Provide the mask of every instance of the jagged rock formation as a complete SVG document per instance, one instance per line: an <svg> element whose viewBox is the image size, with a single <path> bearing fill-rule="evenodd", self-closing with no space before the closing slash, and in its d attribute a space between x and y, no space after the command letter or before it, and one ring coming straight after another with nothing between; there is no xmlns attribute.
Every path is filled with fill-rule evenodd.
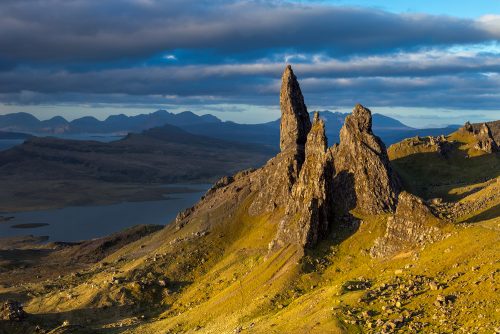
<svg viewBox="0 0 500 334"><path fill-rule="evenodd" d="M279 227L277 236L275 240L277 244L282 244L286 242L294 242L306 247L310 247L315 245L317 241L326 236L329 226L329 221L333 221L332 212L331 197L332 190L333 168L331 157L327 152L327 139L325 135L325 131L324 122L319 118L319 114L315 113L312 128L308 135L305 150L305 161L301 169L297 183L294 184L291 197L286 208L286 216L281 222Z"/></svg>
<svg viewBox="0 0 500 334"><path fill-rule="evenodd" d="M388 218L385 235L381 238L378 238L369 252L374 257L383 257L393 255L404 250L424 245L425 243L434 242L442 237L440 230L437 226L440 222L432 213L425 203L418 197L403 191L399 195L397 208L395 214Z"/></svg>
<svg viewBox="0 0 500 334"><path fill-rule="evenodd" d="M499 150L498 142L496 141L494 136L490 128L490 124L494 127L499 125L495 122L478 124L473 125L467 121L462 129L470 133L475 137L477 141L473 148L483 151L487 153L498 152Z"/></svg>
<svg viewBox="0 0 500 334"><path fill-rule="evenodd" d="M486 123L483 123L480 128L476 136L478 140L478 142L475 146L475 148L484 151L488 153L496 152L498 151L498 147L491 133L490 129Z"/></svg>
<svg viewBox="0 0 500 334"><path fill-rule="evenodd" d="M354 109L352 115L348 116L341 132L341 144L328 148L324 123L316 112L312 127L299 85L291 67L287 66L283 74L280 96L281 115L280 142L281 152L263 167L255 171L251 171L239 176L223 178L208 192L204 201L217 202L213 198L230 194L234 198L241 198L243 193L251 197L248 208L248 213L255 216L274 212L278 209L284 210L276 236L269 246L273 249L289 244L295 244L308 248L315 246L318 241L326 237L329 229L334 222L335 207L342 207L341 214L348 214L350 209L357 207L367 214L377 214L383 212L392 212L396 206L399 189L399 181L391 169L385 146L372 132L372 116L369 110L358 104ZM176 220L176 227L182 228L198 208L194 207L179 214ZM237 184L246 184L242 187L235 185L235 179Z"/></svg>
<svg viewBox="0 0 500 334"><path fill-rule="evenodd" d="M272 159L262 168L257 171L251 178L252 190L256 191L257 195L249 209L250 214L256 215L265 212L272 212L276 207L284 206L287 202L292 190L293 184L297 181L302 164L305 158L304 146L311 126L309 117L300 88L298 81L292 70L291 66L287 66L282 77L282 83L280 95L281 120L280 135L280 145L281 151L276 157Z"/></svg>
<svg viewBox="0 0 500 334"><path fill-rule="evenodd" d="M339 213L346 214L350 209L357 208L365 214L377 214L385 212L393 212L397 203L397 197L400 191L400 183L398 178L391 168L385 145L372 131L372 118L370 110L359 104L353 110L352 114L347 117L345 123L340 132L340 144L332 149L334 158L335 172L334 182L333 186L335 190L334 202Z"/></svg>
<svg viewBox="0 0 500 334"><path fill-rule="evenodd" d="M311 128L311 124L309 116L299 84L289 64L286 68L282 77L282 83L280 93L281 121L280 126L280 148L282 152L290 149L297 150L302 150L306 142L307 136Z"/></svg>

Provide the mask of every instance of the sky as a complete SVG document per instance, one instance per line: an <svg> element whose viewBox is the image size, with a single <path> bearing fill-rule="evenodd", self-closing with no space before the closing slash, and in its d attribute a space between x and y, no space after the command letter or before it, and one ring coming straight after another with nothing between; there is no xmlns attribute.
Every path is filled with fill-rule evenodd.
<svg viewBox="0 0 500 334"><path fill-rule="evenodd" d="M23 111L32 113L43 120L59 114L70 120L87 114L102 119L110 115L122 113L130 115L164 109L174 112L189 110L199 114L210 113L223 119L246 123L260 123L278 118L280 78L286 64L292 64L300 83L309 110L349 111L358 102L373 110L398 119L411 126L425 127L500 119L500 0L451 1L437 0L326 0L322 1L236 0L1 0L0 5L0 114Z"/></svg>

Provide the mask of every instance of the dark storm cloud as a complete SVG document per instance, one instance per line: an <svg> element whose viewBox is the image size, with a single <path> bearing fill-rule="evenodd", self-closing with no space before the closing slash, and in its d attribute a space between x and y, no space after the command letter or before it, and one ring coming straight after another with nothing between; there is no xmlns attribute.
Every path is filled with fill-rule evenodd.
<svg viewBox="0 0 500 334"><path fill-rule="evenodd" d="M396 14L370 9L336 7L323 5L302 5L276 1L266 1L140 0L32 0L14 1L8 0L0 3L0 42L1 58L27 61L88 60L110 60L127 57L143 57L167 50L184 49L209 49L226 56L249 52L262 55L270 49L329 50L338 54L383 51L395 48L413 48L419 46L446 45L456 43L474 43L498 39L500 34L493 25L476 21L441 16Z"/></svg>
<svg viewBox="0 0 500 334"><path fill-rule="evenodd" d="M308 102L313 105L349 106L358 101L374 106L408 106L495 109L500 105L500 59L496 42L500 37L500 16L490 15L476 20L418 14L395 14L373 9L341 7L322 4L301 5L277 1L173 0L2 0L0 4L0 103L45 104L187 105L208 105L241 103L255 105L277 105L280 78L285 62L293 63ZM486 50L471 50L472 45L483 45Z"/></svg>
<svg viewBox="0 0 500 334"><path fill-rule="evenodd" d="M72 71L64 69L50 69L26 67L0 72L0 92L7 93L30 91L48 94L77 92L92 94L165 95L192 96L212 96L222 99L230 97L247 96L256 99L265 95L274 95L279 88L279 79L284 66L282 62L261 63L159 66L139 66L128 68L101 69L89 71ZM498 73L500 69L500 57L489 54L472 54L464 53L450 54L441 51L437 52L403 53L380 56L357 57L342 61L324 57L311 62L293 65L302 83L314 88L313 92L322 92L329 82L346 83L355 82L351 79L364 79L371 83L370 90L393 89L400 90L406 87L385 87L384 82L396 82L398 78L414 78L407 81L407 86L415 90L435 89L427 85L427 78L442 77L463 78L459 81L455 80L443 82L442 88L460 82L463 86L470 82L472 91L476 91L475 77L487 77L487 73Z"/></svg>
<svg viewBox="0 0 500 334"><path fill-rule="evenodd" d="M152 105L171 104L198 104L205 105L227 103L240 103L258 105L277 105L280 85L279 78L267 77L240 76L232 79L216 78L209 76L201 76L195 79L190 76L165 79L168 70L150 69L145 72L137 69L92 72L90 73L57 73L53 74L29 71L27 76L22 76L18 73L7 76L0 74L0 100L23 104L79 103L130 104ZM358 102L373 106L442 107L455 108L498 109L500 102L500 74L485 74L465 73L460 75L453 74L434 76L391 76L328 78L330 77L311 77L298 74L307 103L311 105L325 105L350 106ZM235 80L239 81L235 88Z"/></svg>

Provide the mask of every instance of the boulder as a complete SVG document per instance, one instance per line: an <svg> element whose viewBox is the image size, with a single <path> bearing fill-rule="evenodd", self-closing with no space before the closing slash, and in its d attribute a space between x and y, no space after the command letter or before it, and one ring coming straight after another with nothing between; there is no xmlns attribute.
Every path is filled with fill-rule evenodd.
<svg viewBox="0 0 500 334"><path fill-rule="evenodd" d="M374 257L383 257L395 255L399 252L411 249L438 240L443 236L439 226L442 222L434 215L421 198L406 192L401 192L399 196L397 208L395 214L388 218L385 235L375 241L374 245L369 252Z"/></svg>

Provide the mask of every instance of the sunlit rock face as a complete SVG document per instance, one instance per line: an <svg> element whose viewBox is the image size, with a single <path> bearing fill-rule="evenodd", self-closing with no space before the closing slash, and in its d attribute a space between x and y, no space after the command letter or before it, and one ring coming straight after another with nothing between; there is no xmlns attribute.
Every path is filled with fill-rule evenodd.
<svg viewBox="0 0 500 334"><path fill-rule="evenodd" d="M282 245L289 242L297 243L306 247L312 247L321 239L326 237L329 226L329 221L333 220L331 213L331 189L333 173L333 166L331 162L331 158L327 152L327 139L325 133L324 122L319 118L319 114L315 113L314 119L311 130L308 135L305 150L305 160L300 171L299 177L297 181L293 186L291 196L287 204L285 218L281 221L275 241L275 245Z"/></svg>
<svg viewBox="0 0 500 334"><path fill-rule="evenodd" d="M400 191L400 183L390 164L385 145L372 131L372 118L370 110L359 104L353 109L352 114L346 117L345 123L340 132L340 144L332 150L336 175L333 184L335 205L339 212L346 213L350 210L356 208L367 214L375 214L394 211L397 203L397 197Z"/></svg>
<svg viewBox="0 0 500 334"><path fill-rule="evenodd" d="M369 252L374 257L384 257L393 255L404 250L409 249L439 240L442 236L441 230L438 227L440 223L421 198L403 191L399 194L398 205L395 214L388 218L387 223L386 231L384 236L376 240L374 245Z"/></svg>
<svg viewBox="0 0 500 334"><path fill-rule="evenodd" d="M487 153L491 153L499 151L497 144L494 139L492 133L488 124L482 123L477 131L474 132L477 142L474 147L479 150L481 150Z"/></svg>
<svg viewBox="0 0 500 334"><path fill-rule="evenodd" d="M309 116L299 84L295 75L290 65L288 65L283 73L280 94L281 124L280 122L280 148L282 152L288 150L302 150L306 144L307 136L311 128L311 124Z"/></svg>
<svg viewBox="0 0 500 334"><path fill-rule="evenodd" d="M391 169L385 146L372 132L372 116L369 110L358 104L354 109L352 114L347 117L340 135L340 144L329 148L325 132L324 123L316 113L312 126L309 118L300 87L291 67L287 66L283 75L280 95L281 115L280 142L281 152L263 167L250 176L250 183L254 198L248 209L251 215L258 215L281 208L286 211L279 225L277 234L271 245L271 249L291 243L299 244L304 247L312 247L320 240L326 237L329 229L335 219L334 214L345 215L352 209L356 208L365 213L372 214L395 211L400 186L398 179Z"/></svg>
<svg viewBox="0 0 500 334"><path fill-rule="evenodd" d="M309 116L299 84L291 66L287 66L283 74L280 96L281 117L280 136L280 144L281 152L253 175L251 179L252 188L257 194L255 199L249 209L249 213L255 215L272 211L278 207L283 207L287 203L291 193L293 185L297 180L303 163L305 158L305 145L311 126Z"/></svg>

